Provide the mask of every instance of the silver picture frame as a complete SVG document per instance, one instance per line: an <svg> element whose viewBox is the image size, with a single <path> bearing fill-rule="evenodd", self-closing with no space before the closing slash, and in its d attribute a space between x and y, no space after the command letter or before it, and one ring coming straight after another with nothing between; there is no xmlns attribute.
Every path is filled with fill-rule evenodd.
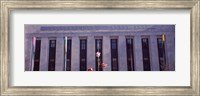
<svg viewBox="0 0 200 96"><path fill-rule="evenodd" d="M193 96L199 96L200 94L200 35L200 0L156 0L152 1L148 0L123 0L125 1L117 0L74 0L76 1L68 0L0 0L0 11L1 9L0 18L1 25L0 30L0 72L0 93L2 96L15 95L23 96L32 95L57 95L55 96L62 95L103 95L126 95L124 96L131 95L179 95L184 96L182 95ZM155 86L135 86L123 87L117 86L118 87L111 86L107 86L105 87L101 86L91 87L77 86L79 87L69 86L64 87L52 86L48 87L42 86L37 87L29 86L10 86L9 82L10 80L10 63L11 61L9 57L10 53L9 51L10 47L9 48L10 41L9 43L10 25L10 15L13 10L18 10L25 9L25 10L32 9L46 9L50 10L59 9L104 9L108 10L113 9L164 9L190 9L190 27L191 25L190 32L190 58L191 74L190 76L191 86L174 86L170 87L162 86L157 87Z"/></svg>

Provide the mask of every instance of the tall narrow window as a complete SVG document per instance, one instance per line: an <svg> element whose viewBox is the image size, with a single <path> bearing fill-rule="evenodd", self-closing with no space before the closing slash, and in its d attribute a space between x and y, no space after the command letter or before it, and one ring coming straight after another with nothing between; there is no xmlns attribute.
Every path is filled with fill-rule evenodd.
<svg viewBox="0 0 200 96"><path fill-rule="evenodd" d="M56 40L50 40L49 49L49 63L48 70L51 71L55 71L55 60L56 46Z"/></svg>
<svg viewBox="0 0 200 96"><path fill-rule="evenodd" d="M131 38L127 38L126 41L127 57L127 61L128 71L134 71L134 61L133 48L133 39Z"/></svg>
<svg viewBox="0 0 200 96"><path fill-rule="evenodd" d="M86 60L87 56L87 39L80 39L80 71L87 71L87 63L86 65L87 62L87 58Z"/></svg>
<svg viewBox="0 0 200 96"><path fill-rule="evenodd" d="M143 57L143 61L144 71L151 71L150 64L149 50L149 45L148 38L142 38L142 49Z"/></svg>
<svg viewBox="0 0 200 96"><path fill-rule="evenodd" d="M102 67L100 67L100 65L102 62L102 54L103 56L102 51L102 39L96 39L95 42L95 53L100 52L100 56L98 58L96 55L96 70L98 71L102 71Z"/></svg>
<svg viewBox="0 0 200 96"><path fill-rule="evenodd" d="M118 71L118 48L117 45L118 47L117 43L117 39L111 39L111 59L112 71Z"/></svg>
<svg viewBox="0 0 200 96"><path fill-rule="evenodd" d="M66 67L66 71L71 71L71 50L72 42L71 44L72 40L67 40L67 55L66 60L67 64Z"/></svg>
<svg viewBox="0 0 200 96"><path fill-rule="evenodd" d="M162 71L166 70L167 67L166 64L165 49L165 42L161 39L163 38L157 38L158 50L159 61L160 67L160 71Z"/></svg>
<svg viewBox="0 0 200 96"><path fill-rule="evenodd" d="M40 57L40 50L41 44L41 40L36 40L36 37L34 37L33 41L34 39L33 44L33 49L34 47L33 51L34 49L33 55L34 53L34 62L33 71L39 71Z"/></svg>

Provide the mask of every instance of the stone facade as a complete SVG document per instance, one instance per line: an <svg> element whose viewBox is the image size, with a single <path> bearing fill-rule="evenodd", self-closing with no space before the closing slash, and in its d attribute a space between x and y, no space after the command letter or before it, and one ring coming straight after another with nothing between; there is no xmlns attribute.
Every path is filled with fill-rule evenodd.
<svg viewBox="0 0 200 96"><path fill-rule="evenodd" d="M33 66L32 54L33 50L32 37L36 37L41 39L41 46L39 71L48 71L48 66L49 38L55 38L56 42L56 52L55 71L65 71L64 54L64 37L68 37L72 40L71 63L71 71L80 71L80 49L79 51L80 45L80 38L85 37L87 40L87 68L91 67L95 69L95 37L102 37L103 44L102 49L103 47L103 60L107 65L106 71L111 71L111 45L110 38L115 37L118 41L118 61L119 71L127 71L127 67L126 38L131 36L133 39L134 61L134 65L135 71L142 71L144 70L142 50L142 44L141 39L144 37L149 39L149 47L150 59L151 71L160 71L160 67L158 53L158 49L157 38L161 36L165 35L165 49L166 63L168 67L167 71L175 71L175 25L40 25L26 24L25 27L25 71L33 71Z"/></svg>

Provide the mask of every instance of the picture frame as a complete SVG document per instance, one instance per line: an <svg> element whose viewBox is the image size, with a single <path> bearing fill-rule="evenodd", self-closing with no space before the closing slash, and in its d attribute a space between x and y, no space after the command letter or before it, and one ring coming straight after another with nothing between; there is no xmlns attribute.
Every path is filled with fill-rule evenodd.
<svg viewBox="0 0 200 96"><path fill-rule="evenodd" d="M104 0L91 0L93 1L83 0L76 1L60 0L53 1L49 0L40 1L28 0L16 0L12 1L8 0L0 0L1 5L0 6L1 13L0 16L1 25L0 30L1 28L0 43L1 41L0 48L1 57L0 60L0 70L1 68L0 75L1 95L187 95L196 96L200 95L200 60L199 58L200 54L199 41L200 33L199 35L200 29L199 31L200 25L200 0L158 0L152 1L130 0L125 1L115 0L108 1ZM107 9L105 10L114 9L190 9L190 17L191 15L190 26L191 26L190 30L190 54L191 58L190 62L191 70L190 68L191 73L190 78L191 82L191 86L186 87L176 86L169 87L159 86L146 86L140 87L142 86L130 87L132 86L126 87L121 86L113 87L109 86L103 87L104 86L88 87L80 86L76 87L72 86L65 87L51 86L50 87L44 86L35 87L31 86L10 86L9 82L11 73L9 69L10 69L10 53L9 49L10 49L9 45L10 43L9 39L10 31L11 30L9 25L10 23L10 13L14 10L18 10L21 9L46 9L50 10L57 9Z"/></svg>

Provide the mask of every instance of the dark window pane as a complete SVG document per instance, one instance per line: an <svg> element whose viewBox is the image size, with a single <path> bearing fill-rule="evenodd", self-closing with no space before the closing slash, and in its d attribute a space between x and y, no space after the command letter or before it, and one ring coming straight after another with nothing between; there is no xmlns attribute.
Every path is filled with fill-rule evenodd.
<svg viewBox="0 0 200 96"><path fill-rule="evenodd" d="M142 38L142 49L143 57L143 61L144 71L151 71L150 64L149 51L149 47L148 38Z"/></svg>
<svg viewBox="0 0 200 96"><path fill-rule="evenodd" d="M86 40L81 40L81 49L84 50L86 49Z"/></svg>
<svg viewBox="0 0 200 96"><path fill-rule="evenodd" d="M41 45L41 40L36 40L36 42L35 46L32 47L35 47L34 54L34 65L33 70L35 71L39 71L40 55Z"/></svg>
<svg viewBox="0 0 200 96"><path fill-rule="evenodd" d="M71 71L71 52L72 40L67 40L67 54L66 63L67 61L66 69L67 71Z"/></svg>
<svg viewBox="0 0 200 96"><path fill-rule="evenodd" d="M112 39L111 42L111 48L113 49L117 49L117 39Z"/></svg>
<svg viewBox="0 0 200 96"><path fill-rule="evenodd" d="M103 62L102 57L103 53L102 52L102 39L96 39L95 42L95 56L97 52L99 52L101 53L100 56L101 57L97 57L96 55L96 61L95 59L96 63L96 70L98 71L102 71L102 68L98 65L102 64L102 60Z"/></svg>
<svg viewBox="0 0 200 96"><path fill-rule="evenodd" d="M95 44L96 44L96 48L97 50L101 50L102 48L102 39L96 39Z"/></svg>
<svg viewBox="0 0 200 96"><path fill-rule="evenodd" d="M81 46L80 51L80 71L87 71L87 49L86 51L87 44L87 40L85 39L80 39L80 48Z"/></svg>
<svg viewBox="0 0 200 96"><path fill-rule="evenodd" d="M52 40L50 46L52 48L53 48L57 45L55 45L55 40Z"/></svg>
<svg viewBox="0 0 200 96"><path fill-rule="evenodd" d="M128 71L130 71L134 70L134 61L133 48L133 40L131 37L130 39L126 39L126 43L127 55L127 61Z"/></svg>
<svg viewBox="0 0 200 96"><path fill-rule="evenodd" d="M162 38L158 38L157 40L158 48L158 54L159 58L160 70L163 71L167 70L166 62L165 51L165 43L166 42L162 41Z"/></svg>
<svg viewBox="0 0 200 96"><path fill-rule="evenodd" d="M56 46L56 40L50 40L49 49L49 63L48 70L51 71L55 71L55 60Z"/></svg>
<svg viewBox="0 0 200 96"><path fill-rule="evenodd" d="M112 71L118 71L118 50L117 43L117 39L111 39L111 59Z"/></svg>

